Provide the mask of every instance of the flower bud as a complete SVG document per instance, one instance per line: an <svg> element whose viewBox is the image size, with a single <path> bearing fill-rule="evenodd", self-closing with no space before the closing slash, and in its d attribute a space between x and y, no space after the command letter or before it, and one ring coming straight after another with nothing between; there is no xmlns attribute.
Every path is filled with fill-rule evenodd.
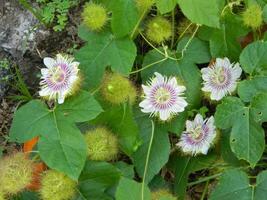
<svg viewBox="0 0 267 200"><path fill-rule="evenodd" d="M165 41L169 40L172 34L172 29L170 21L163 17L159 16L158 16L151 19L150 20L147 24L146 30L146 34L149 40L157 44L159 44Z"/></svg>
<svg viewBox="0 0 267 200"><path fill-rule="evenodd" d="M54 170L50 170L45 172L42 178L41 183L41 187L39 192L42 200L67 200L71 199L75 196L76 188L76 182L72 180L68 177L62 173Z"/></svg>
<svg viewBox="0 0 267 200"><path fill-rule="evenodd" d="M136 89L133 85L128 78L126 78L119 74L115 73L111 74L107 74L104 79L101 88L101 93L104 99L109 102L117 105L129 101L130 104L133 104L135 102L137 94Z"/></svg>
<svg viewBox="0 0 267 200"><path fill-rule="evenodd" d="M84 8L82 15L83 22L90 30L94 31L98 31L102 29L106 23L108 18L106 10L101 4L89 3L87 3Z"/></svg>
<svg viewBox="0 0 267 200"><path fill-rule="evenodd" d="M93 160L102 161L109 161L114 159L117 157L119 150L119 145L117 136L116 136L110 132L105 128L96 128L96 129L88 131L85 135L85 140L87 144L87 151L89 159Z"/></svg>

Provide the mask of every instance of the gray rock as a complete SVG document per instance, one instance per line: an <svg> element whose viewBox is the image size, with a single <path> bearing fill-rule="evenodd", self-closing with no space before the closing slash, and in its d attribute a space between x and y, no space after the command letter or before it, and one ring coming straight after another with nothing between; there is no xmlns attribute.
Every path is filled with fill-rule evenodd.
<svg viewBox="0 0 267 200"><path fill-rule="evenodd" d="M19 58L28 50L33 50L36 45L41 38L41 40L49 34L49 31L45 31L40 27L42 27L40 23L30 12L25 9L19 4L18 0L0 0L0 47L1 47L15 58Z"/></svg>

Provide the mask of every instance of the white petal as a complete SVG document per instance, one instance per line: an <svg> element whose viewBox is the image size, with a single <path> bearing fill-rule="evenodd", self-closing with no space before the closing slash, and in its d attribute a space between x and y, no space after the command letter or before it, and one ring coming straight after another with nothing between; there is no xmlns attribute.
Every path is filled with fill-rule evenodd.
<svg viewBox="0 0 267 200"><path fill-rule="evenodd" d="M222 99L225 95L225 93L224 92L220 90L221 91L212 91L211 93L211 97L210 95L211 100L215 100L218 101Z"/></svg>
<svg viewBox="0 0 267 200"><path fill-rule="evenodd" d="M164 78L160 73L156 72L153 74L155 74L157 82L160 83L164 83Z"/></svg>
<svg viewBox="0 0 267 200"><path fill-rule="evenodd" d="M52 68L55 64L56 63L55 59L49 57L45 57L43 60L44 64L47 68Z"/></svg>
<svg viewBox="0 0 267 200"><path fill-rule="evenodd" d="M151 89L151 88L145 85L142 85L143 90L146 95L148 95L150 93Z"/></svg>
<svg viewBox="0 0 267 200"><path fill-rule="evenodd" d="M204 145L201 150L201 153L205 155L207 154L209 149L209 145L205 144ZM199 153L200 153L200 152L199 151Z"/></svg>
<svg viewBox="0 0 267 200"><path fill-rule="evenodd" d="M231 64L228 58L224 57L226 58L220 59L222 58L217 58L216 61L216 66L220 67L224 67L228 68L232 65Z"/></svg>
<svg viewBox="0 0 267 200"><path fill-rule="evenodd" d="M211 92L212 90L211 86L208 84L204 84L204 87L202 87L202 91L207 92Z"/></svg>
<svg viewBox="0 0 267 200"><path fill-rule="evenodd" d="M162 111L159 112L160 116L159 116L161 120L165 121L166 120L170 117L170 112L166 110Z"/></svg>
<svg viewBox="0 0 267 200"><path fill-rule="evenodd" d="M50 95L50 91L49 88L45 87L47 88L44 88L39 91L39 95L42 96L49 96Z"/></svg>
<svg viewBox="0 0 267 200"><path fill-rule="evenodd" d="M194 127L194 125L192 121L188 120L186 120L186 129L187 131L193 129Z"/></svg>
<svg viewBox="0 0 267 200"><path fill-rule="evenodd" d="M234 67L233 67L231 71L232 71L232 75L234 80L235 80L239 79L242 73L242 70L240 66L239 67L239 63L236 63Z"/></svg>
<svg viewBox="0 0 267 200"><path fill-rule="evenodd" d="M233 84L232 82L228 89L229 92L231 93L235 91L237 87L237 83L235 81Z"/></svg>
<svg viewBox="0 0 267 200"><path fill-rule="evenodd" d="M188 104L184 98L178 97L177 100L176 105L177 105L182 108L183 111L185 108Z"/></svg>
<svg viewBox="0 0 267 200"><path fill-rule="evenodd" d="M194 123L197 124L201 124L202 126L203 122L203 118L202 115L198 114L195 116Z"/></svg>
<svg viewBox="0 0 267 200"><path fill-rule="evenodd" d="M71 63L71 65L73 68L77 68L80 64L81 63L75 61Z"/></svg>
<svg viewBox="0 0 267 200"><path fill-rule="evenodd" d="M42 68L41 70L41 74L44 76L46 76L49 72L50 71L46 68Z"/></svg>
<svg viewBox="0 0 267 200"><path fill-rule="evenodd" d="M58 102L59 104L63 104L64 103L65 95L64 94L60 92L58 95Z"/></svg>
<svg viewBox="0 0 267 200"><path fill-rule="evenodd" d="M174 87L177 87L177 81L175 77L172 78L167 82Z"/></svg>
<svg viewBox="0 0 267 200"><path fill-rule="evenodd" d="M186 91L186 87L184 86L176 86L176 92L178 93L182 93Z"/></svg>

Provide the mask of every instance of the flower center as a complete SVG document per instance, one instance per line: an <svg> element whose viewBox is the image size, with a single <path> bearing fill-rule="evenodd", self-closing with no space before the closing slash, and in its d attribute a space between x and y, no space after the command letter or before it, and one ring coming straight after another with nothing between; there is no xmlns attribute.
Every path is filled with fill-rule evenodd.
<svg viewBox="0 0 267 200"><path fill-rule="evenodd" d="M63 81L64 81L65 77L65 73L64 72L61 68L60 66L56 66L56 67L52 69L51 74L51 81L55 83L59 83Z"/></svg>
<svg viewBox="0 0 267 200"><path fill-rule="evenodd" d="M169 92L166 88L161 87L156 91L155 96L155 98L156 102L160 104L164 104L168 102L170 100L171 96L170 90Z"/></svg>
<svg viewBox="0 0 267 200"><path fill-rule="evenodd" d="M213 77L214 82L216 82L218 84L224 84L227 79L225 72L223 68L219 68L221 69L216 70Z"/></svg>
<svg viewBox="0 0 267 200"><path fill-rule="evenodd" d="M202 130L203 132L202 127L201 125L198 125L195 129L190 132L191 135L193 139L199 139L202 135Z"/></svg>

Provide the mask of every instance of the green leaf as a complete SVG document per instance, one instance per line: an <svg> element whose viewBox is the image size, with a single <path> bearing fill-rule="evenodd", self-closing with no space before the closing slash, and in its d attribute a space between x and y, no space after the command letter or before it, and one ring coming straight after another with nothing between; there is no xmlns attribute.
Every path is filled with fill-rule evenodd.
<svg viewBox="0 0 267 200"><path fill-rule="evenodd" d="M184 81L186 88L186 99L189 104L188 109L200 106L201 96L202 92L201 91L201 81L202 81L201 77L200 72L196 65L191 62L187 62L187 60L183 60L178 63L177 61L169 59L162 61L164 59L164 55L160 54L155 50L150 50L146 55L143 62L143 67L156 62L161 61L158 63L142 71L141 74L143 82L150 80L150 78L154 76L154 71L166 76L175 76L179 78L182 83ZM193 54L192 53L188 53L188 56ZM190 47L189 50L193 50Z"/></svg>
<svg viewBox="0 0 267 200"><path fill-rule="evenodd" d="M214 200L231 200L235 199L250 200L262 200L266 198L267 193L266 189L267 185L267 171L263 171L258 174L255 185L250 185L250 182L247 174L244 172L240 170L236 169L232 169L224 172L221 177L218 184L217 185L214 190L213 190L209 199Z"/></svg>
<svg viewBox="0 0 267 200"><path fill-rule="evenodd" d="M85 27L79 27L79 33L80 37L87 40L87 44L78 51L75 55L76 59L81 63L80 67L81 71L85 78L84 82L86 87L94 88L98 86L103 76L106 67L110 66L112 70L123 74L128 75L132 68L132 66L136 56L136 47L133 41L127 38L123 38L119 39L114 37L111 33L107 32L97 33L90 33Z"/></svg>
<svg viewBox="0 0 267 200"><path fill-rule="evenodd" d="M38 100L34 100L23 106L16 112L13 123L10 136L13 141L24 142L36 136L40 136L40 139L38 143L38 148L41 158L49 167L63 172L73 179L77 180L82 170L86 157L86 145L83 137L75 124L77 122L87 121L97 116L102 110L100 106L88 92L82 91L75 99L75 97L67 99L63 105L60 105L52 110L48 109L45 104Z"/></svg>
<svg viewBox="0 0 267 200"><path fill-rule="evenodd" d="M144 191L144 198L142 199L141 193L142 189L142 187L141 183L139 183L130 179L125 178L121 178L116 193L116 200L148 200L151 199L150 192L147 186L145 186Z"/></svg>
<svg viewBox="0 0 267 200"><path fill-rule="evenodd" d="M122 37L132 32L132 31L136 25L139 19L139 13L137 7L135 3L135 0L112 0L111 2L112 16L111 27L114 34L118 37Z"/></svg>
<svg viewBox="0 0 267 200"><path fill-rule="evenodd" d="M123 106L113 106L108 109L97 117L94 121L92 121L93 124L104 125L111 129L113 133L118 135L119 141L121 148L125 154L126 153L130 157L134 151L138 148L140 141L139 132L138 127L134 119L134 118L131 106L126 104Z"/></svg>
<svg viewBox="0 0 267 200"><path fill-rule="evenodd" d="M119 181L121 174L121 173L117 168L110 164L106 162L102 162L92 161L88 160L83 170L79 179L79 183L78 188L80 192L85 199L90 199L97 200L108 199L108 195L104 192L108 189L116 185Z"/></svg>
<svg viewBox="0 0 267 200"><path fill-rule="evenodd" d="M238 85L238 94L241 99L245 102L249 102L251 101L253 97L262 92L267 92L267 76L256 76L251 79L241 81Z"/></svg>
<svg viewBox="0 0 267 200"><path fill-rule="evenodd" d="M229 170L224 173L221 177L217 186L211 194L209 199L212 200L230 200L237 199L248 200L252 200L253 198L253 192L251 186L250 188L249 180L246 173L242 171L235 169L231 170Z"/></svg>
<svg viewBox="0 0 267 200"><path fill-rule="evenodd" d="M182 199L184 199L186 191L188 181L188 177L190 173L203 169L208 168L211 164L215 162L217 158L215 154L213 153L208 155L195 157L190 157L182 156L175 154L174 153L170 159L170 162L168 163L168 167L171 168L175 175L174 189L176 194Z"/></svg>
<svg viewBox="0 0 267 200"><path fill-rule="evenodd" d="M185 60L188 62L197 63L195 64L209 63L211 59L210 51L208 43L199 39L195 37L196 38L193 38L189 45L186 49L183 60ZM189 37L183 37L181 41L178 44L177 48L177 52L181 52L183 50L189 39Z"/></svg>
<svg viewBox="0 0 267 200"><path fill-rule="evenodd" d="M167 13L171 11L175 8L176 4L176 0L156 0L156 5L161 14L163 14Z"/></svg>
<svg viewBox="0 0 267 200"><path fill-rule="evenodd" d="M233 15L235 14L231 14L227 13L224 17L222 21L222 24L220 29L213 29L213 31L210 31L208 35L206 36L210 37L210 48L212 57L216 58L217 57L227 57L232 60L237 62L242 49L239 41L240 38L248 33L248 29L244 27L241 26L243 22L242 21L239 16Z"/></svg>
<svg viewBox="0 0 267 200"><path fill-rule="evenodd" d="M263 19L266 24L267 20L267 5L265 5L263 9L263 14L262 12Z"/></svg>
<svg viewBox="0 0 267 200"><path fill-rule="evenodd" d="M267 189L267 171L263 171L259 173L257 177L256 183L256 187L254 193L254 200L262 200L266 198L267 192L266 187Z"/></svg>
<svg viewBox="0 0 267 200"><path fill-rule="evenodd" d="M77 180L81 172L85 162L87 150L86 145L84 139L79 130L74 123L68 120L60 113L50 112L49 116L50 120L46 125L47 127L43 129L43 133L40 137L38 144L38 148L41 158L50 168L58 170L65 173L72 179Z"/></svg>
<svg viewBox="0 0 267 200"><path fill-rule="evenodd" d="M228 97L223 100L222 104L218 105L216 110L215 117L215 122L217 127L223 129L227 129L232 127L231 132L230 141L231 149L239 159L243 159L249 162L252 167L254 167L261 157L264 150L265 143L264 138L264 132L258 119L255 118L258 109L257 105L258 97L256 97L252 102L250 107L246 107L241 100L235 97ZM263 99L267 100L264 96L259 99ZM267 102L263 105L267 106Z"/></svg>
<svg viewBox="0 0 267 200"><path fill-rule="evenodd" d="M28 103L22 106L15 112L9 135L11 140L11 141L15 141L21 143L22 143L35 137L41 134L44 134L43 130L45 129L47 125L47 121L51 120L50 119L49 114L47 107L42 101L38 100L33 100Z"/></svg>
<svg viewBox="0 0 267 200"><path fill-rule="evenodd" d="M267 42L257 41L256 42L249 44L242 52L240 56L240 63L244 71L250 74L261 71L265 69L267 69Z"/></svg>
<svg viewBox="0 0 267 200"><path fill-rule="evenodd" d="M153 178L167 162L169 157L170 149L170 144L167 130L164 126L156 124L154 131L154 139L153 139L149 158L147 168L147 173L145 179L148 184ZM139 126L141 137L143 141L142 145L141 145L133 155L133 162L140 177L143 177L145 168L149 145L151 138L152 132L152 128L151 121L148 116L142 113L138 110L136 113L136 120Z"/></svg>
<svg viewBox="0 0 267 200"><path fill-rule="evenodd" d="M219 0L221 1L215 0L204 1L202 0L177 0L178 3L182 11L186 17L194 23L206 25L212 27L219 28L220 26L220 18L222 9L224 5L224 0Z"/></svg>
<svg viewBox="0 0 267 200"><path fill-rule="evenodd" d="M72 121L77 122L83 122L88 121L93 119L103 111L100 105L99 104L90 93L83 91L81 91L78 95L74 96L69 99L63 104L59 106L58 105L57 111L64 113L64 116Z"/></svg>
<svg viewBox="0 0 267 200"><path fill-rule="evenodd" d="M136 176L135 175L134 166L126 163L122 161L121 161L114 163L114 166L118 168L121 172L124 177L132 179Z"/></svg>

